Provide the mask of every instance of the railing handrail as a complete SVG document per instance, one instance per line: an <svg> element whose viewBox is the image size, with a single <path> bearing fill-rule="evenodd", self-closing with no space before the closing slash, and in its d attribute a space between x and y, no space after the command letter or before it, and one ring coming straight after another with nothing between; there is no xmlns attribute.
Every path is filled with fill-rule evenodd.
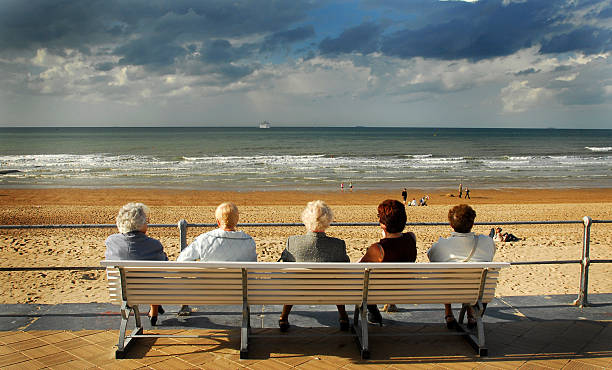
<svg viewBox="0 0 612 370"><path fill-rule="evenodd" d="M540 221L491 221L474 223L475 226L508 225L531 225L554 224L584 224L582 258L578 260L538 261L524 261L508 262L513 265L560 264L580 263L581 267L581 274L579 295L574 304L582 307L588 305L588 280L590 263L612 263L612 259L590 259L590 229L593 223L612 223L612 220L593 220L586 215L582 220ZM0 225L0 229L33 229L76 228L115 228L116 224L55 224L53 225ZM148 224L150 228L161 227L179 227L181 251L186 247L186 235L188 227L217 227L217 223L189 223L183 219L176 224ZM56 266L34 267L0 267L0 271L30 271L53 270L103 270L103 267L96 266L92 267L84 266ZM236 225L240 227L303 227L304 223L243 223ZM353 226L379 226L378 222L337 222L330 225L342 227ZM417 223L406 223L407 226L448 226L448 222L419 222Z"/></svg>
<svg viewBox="0 0 612 370"><path fill-rule="evenodd" d="M42 229L65 228L115 228L117 224L55 224L35 225L0 225L0 229ZM552 221L499 221L475 222L474 226L511 225L527 225L550 224L583 224L583 220L554 220ZM305 226L303 223L239 223L236 227L280 227L284 226L291 227ZM378 222L335 222L329 226L379 226ZM448 222L407 222L406 226L448 226ZM187 223L186 227L217 227L217 223ZM147 224L151 228L173 228L177 226L176 224ZM612 223L612 220L592 220L592 223Z"/></svg>

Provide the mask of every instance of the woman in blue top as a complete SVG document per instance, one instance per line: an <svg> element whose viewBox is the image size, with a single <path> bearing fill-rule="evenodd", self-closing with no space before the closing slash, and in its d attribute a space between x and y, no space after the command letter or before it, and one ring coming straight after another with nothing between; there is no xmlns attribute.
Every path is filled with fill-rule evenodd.
<svg viewBox="0 0 612 370"><path fill-rule="evenodd" d="M148 207L141 203L128 203L121 208L116 218L116 222L119 232L108 237L105 242L106 247L105 258L108 260L140 260L167 261L168 259L159 240L147 236L149 212ZM156 325L158 313L163 315L164 311L160 305L152 305L148 316L152 326Z"/></svg>

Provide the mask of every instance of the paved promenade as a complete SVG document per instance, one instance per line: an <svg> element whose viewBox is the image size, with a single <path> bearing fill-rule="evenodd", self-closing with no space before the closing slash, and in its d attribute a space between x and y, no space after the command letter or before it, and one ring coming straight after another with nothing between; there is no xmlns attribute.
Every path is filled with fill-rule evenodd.
<svg viewBox="0 0 612 370"><path fill-rule="evenodd" d="M479 358L462 337L449 335L443 323L443 308L438 305L401 305L398 313L383 313L385 327L371 327L371 359L366 361L360 359L353 337L337 330L335 307L295 306L290 317L291 328L288 334L280 334L276 326L281 306L253 306L252 311L253 333L277 336L251 339L249 360L239 360L239 343L240 307L200 307L189 317L176 317L177 306L165 307L168 312L160 318L160 325L152 330L144 316L145 332L165 334L218 334L216 338L141 338L125 360L114 360L114 347L118 337L119 315L117 306L106 304L22 305L0 305L0 369L46 368L60 369L111 368L206 368L223 369L227 368L280 369L291 367L312 368L456 368L595 369L612 368L612 294L589 295L592 306L580 309L571 305L576 296L539 296L505 297L496 300L489 305L485 317L486 338L490 356ZM374 336L393 333L400 336Z"/></svg>

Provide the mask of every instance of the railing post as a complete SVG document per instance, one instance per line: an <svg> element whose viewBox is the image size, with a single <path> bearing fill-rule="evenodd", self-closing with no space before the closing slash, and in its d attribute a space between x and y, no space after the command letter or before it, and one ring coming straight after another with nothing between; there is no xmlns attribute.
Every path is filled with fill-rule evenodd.
<svg viewBox="0 0 612 370"><path fill-rule="evenodd" d="M588 281L590 261L590 230L592 223L592 219L586 215L583 219L584 226L583 241L583 247L581 263L580 289L578 298L574 301L574 305L581 307L589 306L588 299Z"/></svg>
<svg viewBox="0 0 612 370"><path fill-rule="evenodd" d="M180 247L181 251L186 248L187 244L186 240L187 226L187 221L183 219L182 219L178 222L178 226L180 235Z"/></svg>

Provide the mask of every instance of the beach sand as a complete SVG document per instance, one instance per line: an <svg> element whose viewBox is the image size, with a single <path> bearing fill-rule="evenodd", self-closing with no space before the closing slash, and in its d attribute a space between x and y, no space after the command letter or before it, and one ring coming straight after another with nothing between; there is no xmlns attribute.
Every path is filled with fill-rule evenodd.
<svg viewBox="0 0 612 370"><path fill-rule="evenodd" d="M151 224L176 224L181 218L193 223L213 223L215 205L227 200L235 202L240 210L242 223L300 222L300 214L307 201L320 198L332 206L338 222L376 222L376 204L387 198L400 199L401 188L392 191L316 192L234 192L140 189L1 189L0 194L0 224L113 224L118 208L129 201L143 202L151 207ZM503 221L522 221L581 220L585 215L597 220L612 219L612 189L515 189L489 190L471 189L472 199L467 201L477 212L476 222ZM97 266L104 257L104 241L109 234L117 232L115 228L100 229L58 229L0 230L0 267L45 266ZM0 284L3 288L0 303L44 303L109 302L104 271L57 271L11 272L1 271ZM577 260L581 258L583 231L582 223L561 225L516 225L503 228L522 239L518 242L498 243L495 261ZM578 294L580 268L578 264L562 265L514 266L503 271L496 296L564 294ZM408 222L445 222L449 206L465 202L457 198L455 188L430 192L420 189L409 189L409 200L430 194L429 207L407 207ZM250 227L241 229L255 237L259 261L277 261L289 235L305 233L302 227ZM380 238L380 229L376 227L330 227L328 234L345 240L351 260L357 261L368 246ZM594 224L591 233L591 259L610 258L612 250L612 224ZM451 230L448 226L410 226L417 236L418 262L427 262L426 251L440 236L448 236ZM612 293L612 264L591 265L589 293ZM149 235L161 240L170 259L176 259L180 250L178 228L149 228ZM189 228L187 238L190 242L208 228ZM488 234L491 226L474 226L474 232Z"/></svg>

